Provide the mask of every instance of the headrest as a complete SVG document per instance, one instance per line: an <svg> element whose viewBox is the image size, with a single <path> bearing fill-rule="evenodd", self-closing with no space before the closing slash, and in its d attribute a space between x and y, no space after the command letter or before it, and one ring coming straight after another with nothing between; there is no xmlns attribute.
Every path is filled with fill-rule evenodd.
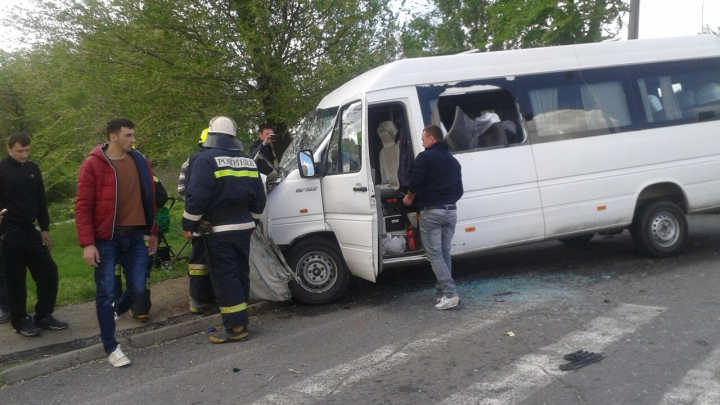
<svg viewBox="0 0 720 405"><path fill-rule="evenodd" d="M395 124L391 121L383 121L378 127L377 131L380 138L383 143L383 147L387 147L391 146L395 144L395 136L397 132L397 128Z"/></svg>
<svg viewBox="0 0 720 405"><path fill-rule="evenodd" d="M720 100L720 84L711 82L704 85L697 91L696 96L696 102L700 105Z"/></svg>
<svg viewBox="0 0 720 405"><path fill-rule="evenodd" d="M652 113L656 113L662 110L663 108L660 100L657 96L653 95L648 95L648 99L651 109Z"/></svg>

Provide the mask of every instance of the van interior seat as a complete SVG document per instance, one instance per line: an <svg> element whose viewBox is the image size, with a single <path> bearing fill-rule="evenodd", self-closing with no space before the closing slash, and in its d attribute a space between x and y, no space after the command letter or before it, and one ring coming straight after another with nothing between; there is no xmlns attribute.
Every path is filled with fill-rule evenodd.
<svg viewBox="0 0 720 405"><path fill-rule="evenodd" d="M398 130L395 124L391 121L384 121L378 126L377 133L382 142L382 148L379 153L379 163L381 178L381 184L385 184L396 190L400 187L398 175L398 171L400 162L400 149L399 145L395 143L395 137Z"/></svg>
<svg viewBox="0 0 720 405"><path fill-rule="evenodd" d="M479 135L475 145L480 148L503 146L507 146L508 142L504 127L498 115L494 113L485 113L474 119L475 126Z"/></svg>
<svg viewBox="0 0 720 405"><path fill-rule="evenodd" d="M478 147L482 148L495 147L501 147L508 146L508 140L502 122L497 122L492 124L489 128L480 135L478 143Z"/></svg>
<svg viewBox="0 0 720 405"><path fill-rule="evenodd" d="M658 96L651 94L647 96L654 122L664 121L666 120L664 111L663 110L662 102Z"/></svg>
<svg viewBox="0 0 720 405"><path fill-rule="evenodd" d="M445 136L444 139L452 151L460 151L474 149L477 143L478 133L474 123L462 110L459 106L457 106L452 127Z"/></svg>
<svg viewBox="0 0 720 405"><path fill-rule="evenodd" d="M521 140L518 135L517 131L517 127L516 123L510 120L501 121L502 126L507 138L508 144L512 144L521 143Z"/></svg>
<svg viewBox="0 0 720 405"><path fill-rule="evenodd" d="M707 83L697 90L695 99L697 104L700 105L716 102L716 101L720 100L720 84L711 82Z"/></svg>

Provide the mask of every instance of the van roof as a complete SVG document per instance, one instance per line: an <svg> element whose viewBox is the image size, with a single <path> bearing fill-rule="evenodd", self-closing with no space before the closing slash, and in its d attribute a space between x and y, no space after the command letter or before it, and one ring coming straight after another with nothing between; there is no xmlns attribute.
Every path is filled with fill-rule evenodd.
<svg viewBox="0 0 720 405"><path fill-rule="evenodd" d="M513 76L596 67L624 65L674 60L691 59L720 56L720 37L711 34L681 37L608 42L504 51L469 53L398 60L373 69L354 78L329 94L319 103L319 109L337 106L353 97L369 92L393 88L438 83L449 83L477 79Z"/></svg>

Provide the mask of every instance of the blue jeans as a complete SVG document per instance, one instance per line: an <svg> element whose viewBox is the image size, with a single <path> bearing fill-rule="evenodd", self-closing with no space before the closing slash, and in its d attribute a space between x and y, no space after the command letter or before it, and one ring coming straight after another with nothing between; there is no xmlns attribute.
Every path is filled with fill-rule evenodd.
<svg viewBox="0 0 720 405"><path fill-rule="evenodd" d="M450 253L457 220L457 210L430 209L421 212L420 223L420 232L427 257L437 278L436 293L437 298L444 295L450 298L458 295L456 285L452 277L452 267Z"/></svg>
<svg viewBox="0 0 720 405"><path fill-rule="evenodd" d="M105 350L108 354L114 351L118 344L115 338L115 327L114 312L121 314L127 312L135 301L145 293L145 289L148 254L142 230L138 230L134 234L125 236L115 235L109 240L96 240L95 244L100 256L100 262L95 269L96 295L96 309L101 335L101 340ZM118 300L115 300L115 265L121 260L126 281L127 289Z"/></svg>

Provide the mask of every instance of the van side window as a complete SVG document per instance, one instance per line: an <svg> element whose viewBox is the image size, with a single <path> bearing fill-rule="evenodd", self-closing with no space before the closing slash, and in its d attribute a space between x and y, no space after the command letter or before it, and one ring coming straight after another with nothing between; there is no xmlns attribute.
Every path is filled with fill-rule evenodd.
<svg viewBox="0 0 720 405"><path fill-rule="evenodd" d="M514 96L510 91L494 85L466 85L462 87L430 88L417 88L422 103L427 103L422 109L429 112L426 124L439 125L445 134L444 139L453 153L477 150L501 148L525 143L525 138L519 118L519 114Z"/></svg>
<svg viewBox="0 0 720 405"><path fill-rule="evenodd" d="M566 86L548 87L529 90L528 95L533 119L528 121L528 129L531 133L541 137L546 136L580 133L590 131L595 135L619 132L620 127L631 125L630 116L622 83L618 81L607 81L607 82L571 84Z"/></svg>
<svg viewBox="0 0 720 405"><path fill-rule="evenodd" d="M680 70L674 71L681 74L649 75L643 75L637 78L637 83L641 96L643 107L643 122L653 126L673 125L685 121L695 122L720 118L720 71L708 69L707 71L696 71L684 73Z"/></svg>
<svg viewBox="0 0 720 405"><path fill-rule="evenodd" d="M358 101L343 107L333 129L332 136L328 147L327 168L327 174L357 172L361 170L362 136L362 103Z"/></svg>

